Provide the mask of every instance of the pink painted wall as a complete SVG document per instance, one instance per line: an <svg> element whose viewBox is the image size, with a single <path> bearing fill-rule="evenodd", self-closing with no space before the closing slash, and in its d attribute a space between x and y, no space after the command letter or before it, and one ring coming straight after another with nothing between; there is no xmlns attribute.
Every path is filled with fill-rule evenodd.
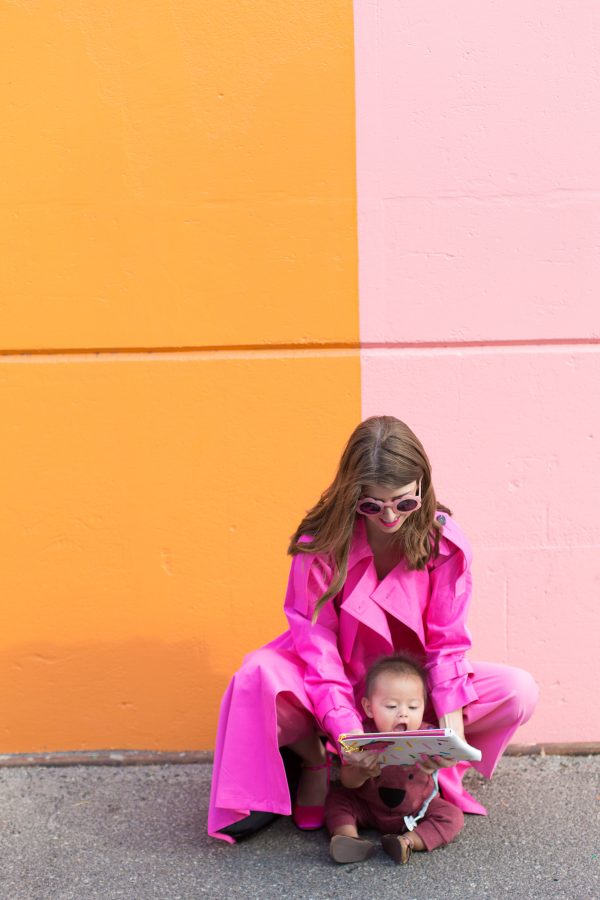
<svg viewBox="0 0 600 900"><path fill-rule="evenodd" d="M422 438L432 458L438 493L470 535L475 550L475 593L471 622L475 638L472 656L526 666L541 684L538 715L516 737L522 741L600 740L600 706L589 701L589 690L600 678L599 450L600 360L598 299L600 248L600 6L589 0L574 5L531 2L424 4L389 0L355 0L359 246L363 415L389 412L407 420Z"/></svg>

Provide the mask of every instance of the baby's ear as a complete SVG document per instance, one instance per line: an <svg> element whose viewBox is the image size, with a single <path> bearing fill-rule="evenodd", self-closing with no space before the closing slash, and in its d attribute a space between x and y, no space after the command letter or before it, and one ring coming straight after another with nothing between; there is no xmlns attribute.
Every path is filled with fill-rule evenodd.
<svg viewBox="0 0 600 900"><path fill-rule="evenodd" d="M363 697L361 702L364 710L368 718L372 718L372 708L370 700L366 697Z"/></svg>

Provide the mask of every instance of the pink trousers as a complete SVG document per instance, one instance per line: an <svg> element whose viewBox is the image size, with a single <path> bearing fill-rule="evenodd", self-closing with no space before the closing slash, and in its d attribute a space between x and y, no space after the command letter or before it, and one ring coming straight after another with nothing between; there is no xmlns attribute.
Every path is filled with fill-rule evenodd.
<svg viewBox="0 0 600 900"><path fill-rule="evenodd" d="M221 830L245 818L251 810L287 815L291 812L291 800L285 769L278 747L292 744L318 730L304 686L302 671L294 654L282 642L288 639L284 636L276 642L251 654L230 683L222 702L217 738L208 820L209 834L230 842L234 840ZM491 663L474 663L471 679L479 698L464 708L465 733L468 742L482 751L482 761L472 764L485 778L491 776L503 751L520 725L529 719L537 701L538 689L531 675L522 669ZM440 770L439 783L442 796L464 812L485 814L485 809L462 787L462 778L469 764L461 763L454 767ZM433 710L427 709L426 720L436 722Z"/></svg>

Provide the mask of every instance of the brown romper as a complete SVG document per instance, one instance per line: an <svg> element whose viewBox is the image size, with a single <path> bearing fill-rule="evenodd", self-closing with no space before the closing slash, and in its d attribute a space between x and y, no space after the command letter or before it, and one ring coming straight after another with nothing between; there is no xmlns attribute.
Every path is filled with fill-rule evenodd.
<svg viewBox="0 0 600 900"><path fill-rule="evenodd" d="M416 766L389 765L383 769L381 775L367 780L361 787L353 789L337 785L332 786L326 801L325 812L326 825L331 833L341 825L353 825L358 828L374 828L383 834L402 834L408 831L404 816L416 816L435 789L434 779ZM424 815L412 830L419 835L426 847L430 851L453 840L463 827L464 819L462 811L436 794L430 802Z"/></svg>

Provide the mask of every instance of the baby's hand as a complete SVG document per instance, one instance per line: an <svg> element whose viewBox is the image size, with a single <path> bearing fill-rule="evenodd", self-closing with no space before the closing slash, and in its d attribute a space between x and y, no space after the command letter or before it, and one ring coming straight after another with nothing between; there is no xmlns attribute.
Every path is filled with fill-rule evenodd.
<svg viewBox="0 0 600 900"><path fill-rule="evenodd" d="M354 753L350 755L349 765L343 765L340 774L341 782L345 787L353 789L359 788L367 782L370 778L375 778L381 774L381 768L376 754L370 753ZM360 762L356 759L360 757Z"/></svg>
<svg viewBox="0 0 600 900"><path fill-rule="evenodd" d="M380 755L377 753L371 753L367 752L360 755L366 758L362 762L362 771L372 778L377 777L381 774Z"/></svg>
<svg viewBox="0 0 600 900"><path fill-rule="evenodd" d="M439 756L429 756L425 754L421 754L421 762L417 763L417 766L423 770L426 774L432 774L440 768L448 768L456 765L457 760L452 759Z"/></svg>

